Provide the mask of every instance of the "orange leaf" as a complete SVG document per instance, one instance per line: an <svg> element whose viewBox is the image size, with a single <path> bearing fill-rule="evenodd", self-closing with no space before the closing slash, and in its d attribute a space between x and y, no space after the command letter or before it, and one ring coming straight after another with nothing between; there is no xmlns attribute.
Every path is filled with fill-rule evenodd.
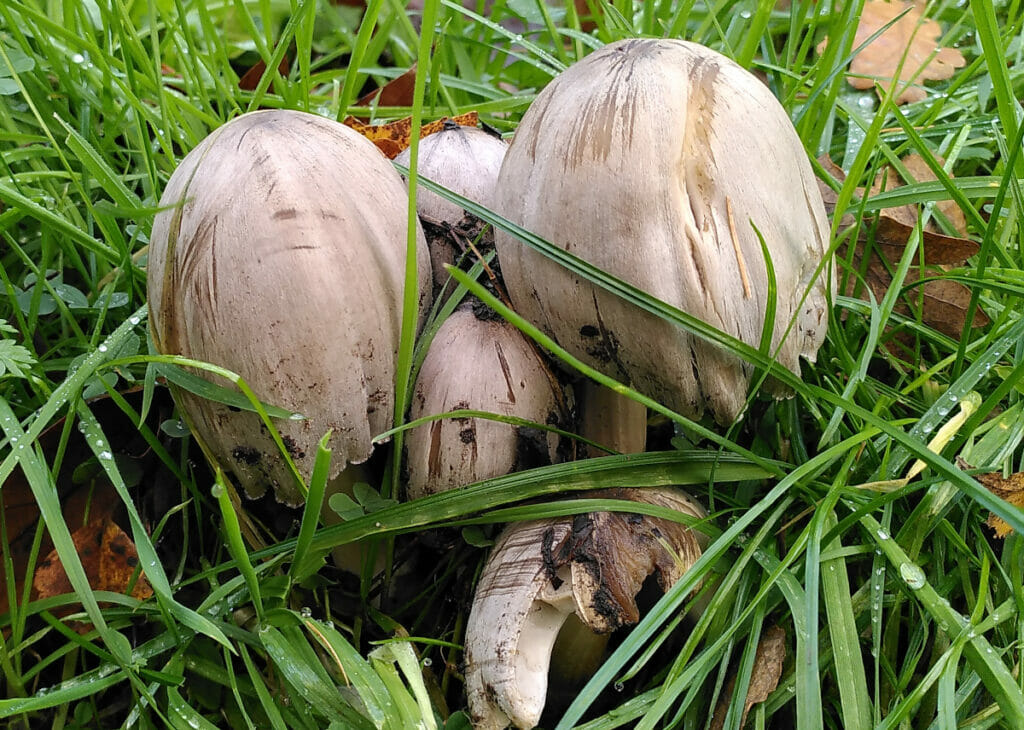
<svg viewBox="0 0 1024 730"><path fill-rule="evenodd" d="M108 517L78 528L71 535L92 589L125 594L138 565L138 556L134 544L125 532ZM72 592L72 587L57 553L54 549L38 565L34 575L33 588L40 599ZM131 591L132 596L141 600L152 596L153 592L144 575L140 574Z"/></svg>
<svg viewBox="0 0 1024 730"><path fill-rule="evenodd" d="M925 88L921 85L924 81L949 79L956 69L967 63L959 50L938 47L941 28L937 22L923 17L924 3L892 2L885 0L868 0L864 5L853 43L853 48L858 48L872 36L890 23L889 27L860 51L853 59L847 81L857 89L872 89L876 82L887 92L893 85L897 85L895 103L900 104L923 100L926 96ZM820 53L827 39L819 48Z"/></svg>
<svg viewBox="0 0 1024 730"><path fill-rule="evenodd" d="M1004 478L1001 472L990 472L992 473L975 474L974 478L996 496L1019 509L1024 508L1024 472L1018 472ZM1003 538L1013 531L1012 527L1006 522L991 512L986 524L994 530L996 537ZM962 469L970 469L969 465L961 459L957 458L957 465Z"/></svg>
<svg viewBox="0 0 1024 730"><path fill-rule="evenodd" d="M394 159L398 154L409 146L412 132L412 117L381 125L371 125L363 123L353 117L348 117L342 122L369 139L390 159ZM452 118L444 117L438 120L421 125L421 138L441 131L449 124L474 127L478 124L478 112L472 111Z"/></svg>

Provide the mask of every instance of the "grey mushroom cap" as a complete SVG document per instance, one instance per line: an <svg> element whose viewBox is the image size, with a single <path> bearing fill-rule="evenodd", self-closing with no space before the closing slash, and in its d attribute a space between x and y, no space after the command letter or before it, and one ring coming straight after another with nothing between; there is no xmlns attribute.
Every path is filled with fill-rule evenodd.
<svg viewBox="0 0 1024 730"><path fill-rule="evenodd" d="M305 419L274 422L304 478L310 474L318 440L331 428L332 478L348 463L364 462L373 450L372 437L392 427L406 255L408 195L399 175L371 142L341 124L302 112L262 111L244 115L220 127L188 154L168 181L152 231L148 269L151 332L158 351L210 362L240 374L261 400L302 414ZM293 504L302 500L287 465L258 416L179 390L175 395L191 426L217 462L254 497L272 486L279 500ZM421 321L428 305L430 267L423 235L416 226Z"/></svg>
<svg viewBox="0 0 1024 730"><path fill-rule="evenodd" d="M459 410L474 410L515 417L540 424L564 424L567 418L559 385L531 343L515 327L500 319L478 317L470 306L460 307L444 322L431 343L415 384L410 419ZM439 419L413 429L406 437L407 495L415 499L534 466L558 462L560 439L554 432L479 418Z"/></svg>
<svg viewBox="0 0 1024 730"><path fill-rule="evenodd" d="M508 144L498 137L481 129L454 124L421 140L418 158L418 174L430 179L460 195L486 207L490 207L495 185ZM460 206L428 190L420 189L417 193L417 212L423 217L435 222L457 223L465 214ZM410 161L410 150L405 148L394 160L408 168Z"/></svg>
<svg viewBox="0 0 1024 730"><path fill-rule="evenodd" d="M508 144L503 140L481 129L454 124L421 140L417 173L458 194L488 208L492 207L494 188ZM416 195L417 212L425 222L441 226L458 226L467 214L462 207L423 187L418 187ZM435 285L443 288L449 276L444 266L455 263L462 247L445 234L427 236ZM394 159L407 167L410 162L410 151L406 148Z"/></svg>
<svg viewBox="0 0 1024 730"><path fill-rule="evenodd" d="M762 236L776 274L777 297L772 346L783 366L799 374L800 356L813 360L826 334L829 293L836 291L828 266L818 269L828 250L829 226L807 155L784 109L765 86L738 65L712 50L686 41L637 39L612 43L564 71L541 92L522 120L504 161L494 197L497 213L664 301L756 347L762 336L768 292L768 277L758 233ZM516 310L539 325L573 355L691 418L707 409L722 423L733 421L744 405L751 369L731 355L581 279L504 232L496 232L496 246L507 288Z"/></svg>

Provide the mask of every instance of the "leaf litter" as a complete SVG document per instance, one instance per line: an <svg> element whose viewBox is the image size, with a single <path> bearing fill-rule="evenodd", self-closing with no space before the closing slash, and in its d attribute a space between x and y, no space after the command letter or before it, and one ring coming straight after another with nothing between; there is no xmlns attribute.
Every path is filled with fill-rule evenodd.
<svg viewBox="0 0 1024 730"><path fill-rule="evenodd" d="M943 30L937 21L924 17L926 7L924 2L890 2L886 0L869 0L864 4L851 48L855 50L867 43L853 58L847 78L848 84L858 89L872 89L877 82L883 95L895 85L894 103L901 104L924 100L928 96L923 82L950 79L957 69L966 65L966 61L960 51L954 48L943 48L938 44ZM827 38L818 47L819 55L829 42ZM868 43L869 38L880 32L878 36Z"/></svg>

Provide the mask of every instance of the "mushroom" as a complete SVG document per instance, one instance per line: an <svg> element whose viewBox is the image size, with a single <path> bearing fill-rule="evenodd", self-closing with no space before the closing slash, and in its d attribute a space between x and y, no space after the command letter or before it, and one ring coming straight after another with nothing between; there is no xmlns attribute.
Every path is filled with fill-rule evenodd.
<svg viewBox="0 0 1024 730"><path fill-rule="evenodd" d="M798 374L800 355L813 360L825 336L828 297L836 288L823 262L828 246L828 222L807 155L784 109L760 81L726 57L694 43L667 39L631 39L610 44L564 71L537 96L518 128L502 167L495 193L495 209L499 214L619 278L757 348L767 312L768 278L760 237L774 267L777 297L771 349L783 366ZM723 425L737 418L744 404L752 368L726 352L584 280L507 233L497 231L496 245L506 286L515 308L582 361L689 417L698 417L706 407Z"/></svg>
<svg viewBox="0 0 1024 730"><path fill-rule="evenodd" d="M458 194L486 207L491 207L495 184L508 144L494 133L472 127L448 123L443 130L424 138L420 144L418 159L418 174L429 179ZM471 240L480 232L481 224L475 216L468 216L463 208L431 191L419 188L416 201L417 210L426 229L436 289L440 292L449 279L444 265L453 264L465 250L463 239ZM410 153L407 148L394 159L406 167L410 162Z"/></svg>
<svg viewBox="0 0 1024 730"><path fill-rule="evenodd" d="M476 302L463 304L441 326L430 346L415 383L411 412L411 419L458 410L479 410L540 423L564 425L566 420L564 403L559 384L532 345L515 327L487 312L477 313L482 307ZM560 462L560 438L556 433L479 418L439 419L413 429L406 437L407 495L414 499L535 466Z"/></svg>
<svg viewBox="0 0 1024 730"><path fill-rule="evenodd" d="M274 424L303 478L310 476L318 439L331 429L332 479L347 465L364 462L373 451L372 437L392 427L397 350L399 345L406 256L408 197L400 176L371 142L341 124L309 114L289 111L261 111L243 115L217 129L186 156L168 182L152 231L148 273L151 332L157 351L211 362L240 374L261 400L303 414L304 420L279 420ZM280 501L296 505L303 497L283 457L258 416L177 389L176 400L206 451L254 497L271 487ZM420 319L429 305L430 265L422 232L416 227Z"/></svg>
<svg viewBox="0 0 1024 730"><path fill-rule="evenodd" d="M470 712L476 730L499 730L511 724L518 728L532 728L538 724L547 698L549 661L557 638L567 622L580 622L590 631L602 635L638 621L639 613L635 598L648 575L655 574L662 591L668 590L701 555L704 537L678 522L627 513L601 512L562 518L513 523L499 537L483 569L466 628L466 686ZM706 512L683 492L671 488L643 489L608 489L585 496L627 500L667 507L700 520Z"/></svg>

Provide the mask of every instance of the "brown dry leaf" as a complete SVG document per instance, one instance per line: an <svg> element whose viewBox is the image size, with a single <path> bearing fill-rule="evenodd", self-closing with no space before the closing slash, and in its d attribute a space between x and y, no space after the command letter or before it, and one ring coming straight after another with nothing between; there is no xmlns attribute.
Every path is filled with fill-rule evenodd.
<svg viewBox="0 0 1024 730"><path fill-rule="evenodd" d="M267 68L264 60L260 59L250 68L246 72L239 80L239 89L249 91L254 91L258 85ZM287 57L283 57L278 67L278 71L282 77L286 77L290 69L290 64Z"/></svg>
<svg viewBox="0 0 1024 730"><path fill-rule="evenodd" d="M405 107L412 106L414 101L414 89L416 77L416 65L414 64L410 69L381 87L366 94L357 101L355 106L368 106L374 102L376 106L391 107Z"/></svg>
<svg viewBox="0 0 1024 730"><path fill-rule="evenodd" d="M93 590L123 593L127 591L138 566L138 555L133 542L123 530L109 518L102 518L77 529L71 534L75 547L91 586ZM33 590L36 598L42 599L74 592L56 550L52 550L37 566L33 581ZM152 589L144 575L139 573L130 593L132 597L143 600L153 595Z"/></svg>
<svg viewBox="0 0 1024 730"><path fill-rule="evenodd" d="M342 122L369 139L390 159L394 159L398 154L409 146L412 133L412 117L381 125L366 125L354 117L349 116ZM446 124L474 127L478 124L478 113L473 111L450 118L446 117L421 125L421 138L442 131Z"/></svg>
<svg viewBox="0 0 1024 730"><path fill-rule="evenodd" d="M939 47L938 43L942 30L938 22L922 17L926 6L923 2L890 2L886 0L868 0L864 5L853 43L855 49L906 11L908 11L854 57L847 80L855 89L872 89L877 82L886 92L897 82L896 105L926 99L926 89L921 85L924 81L949 79L956 69L967 65L963 55L956 49ZM819 54L826 43L827 39L819 47Z"/></svg>
<svg viewBox="0 0 1024 730"><path fill-rule="evenodd" d="M64 520L73 529L89 523L119 518L124 506L114 487L97 467L95 473L82 478L80 467L95 456L78 429L71 429L71 437L64 446L65 450L59 473L54 475ZM16 595L20 597L32 554L36 528L41 516L28 482L20 468L15 468L0 486L0 518L6 533ZM90 408L109 436L111 449L118 457L148 475L147 479L157 480L168 476L160 467L160 460L137 430L134 423L108 395L88 402ZM44 430L37 440L48 463L53 463L54 455L60 447L65 421L60 418ZM158 388L147 420L150 429L157 430L160 422L171 415L173 406L167 389ZM122 396L138 410L141 404L142 388L122 392ZM46 531L36 556L46 555L53 547ZM0 590L0 615L9 611L7 590ZM0 585L5 585L7 580L5 563L0 560Z"/></svg>
<svg viewBox="0 0 1024 730"><path fill-rule="evenodd" d="M911 266L904 281L905 286L916 284L896 306L896 312L910 317L920 302L921 322L951 337L960 337L971 299L971 289L959 282L939 278L932 281L921 281L942 275L944 266L959 266L980 250L976 242L939 233L934 221L930 221L922 233L919 256L926 268ZM877 301L884 297L892 282L891 271L901 259L919 214L916 208L908 205L880 210L875 231L875 240L870 255L865 263L866 238L863 234L856 239L852 260L853 268L864 273L864 279ZM935 177L919 155L911 155L901 160L916 182L934 181ZM875 194L901 186L895 169L887 168L876 177L870 193ZM965 232L966 226L962 213L950 200L942 210L953 225ZM838 195L824 181L818 181L828 215L833 216ZM829 174L841 182L845 179L845 171L824 155L818 160ZM855 277L848 277L845 295L868 299ZM983 327L991 321L983 311L976 309L971 327ZM854 225L856 219L847 212L840 223L840 232ZM862 187L856 190L858 197L866 194ZM847 248L843 246L839 255L846 257Z"/></svg>
<svg viewBox="0 0 1024 730"><path fill-rule="evenodd" d="M785 632L780 626L772 626L765 631L758 644L740 726L744 726L751 708L757 703L764 702L777 686L782 674L783 664L786 655L785 640ZM721 730L724 726L728 710L735 687L736 677L734 673L728 681L714 713L711 725L712 730Z"/></svg>
<svg viewBox="0 0 1024 730"><path fill-rule="evenodd" d="M1001 471L981 474L975 474L974 478L996 496L1019 509L1024 509L1024 472L1014 473L1007 477L1003 477ZM991 512L986 524L995 531L995 537L1004 538L1013 531L1012 527L1006 522ZM964 460L957 458L957 465L962 469L968 469L972 468Z"/></svg>

